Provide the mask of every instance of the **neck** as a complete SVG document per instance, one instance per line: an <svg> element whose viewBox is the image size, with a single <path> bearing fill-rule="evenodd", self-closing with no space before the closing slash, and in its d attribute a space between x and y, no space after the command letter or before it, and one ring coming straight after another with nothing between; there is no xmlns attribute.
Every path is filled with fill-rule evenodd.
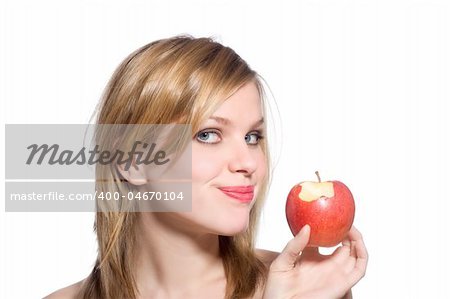
<svg viewBox="0 0 450 299"><path fill-rule="evenodd" d="M176 222L181 220L171 217L171 213L140 213L138 222L136 227L137 235L135 260L137 285L142 297L156 297L155 294L163 294L173 296L177 296L182 293L192 293L214 283L219 283L225 276L222 261L219 252L219 240L218 235L207 233L202 233L189 231L185 225ZM184 231L180 227L186 227Z"/></svg>

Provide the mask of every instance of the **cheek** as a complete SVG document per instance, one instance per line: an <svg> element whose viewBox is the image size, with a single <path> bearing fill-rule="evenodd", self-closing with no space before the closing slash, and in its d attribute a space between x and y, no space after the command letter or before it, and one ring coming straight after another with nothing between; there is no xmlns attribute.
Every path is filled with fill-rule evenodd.
<svg viewBox="0 0 450 299"><path fill-rule="evenodd" d="M222 165L222 161L220 159L220 155L215 152L211 150L197 150L193 147L192 160L192 178L193 182L203 181L207 181L213 178L219 174L221 170Z"/></svg>
<svg viewBox="0 0 450 299"><path fill-rule="evenodd" d="M268 172L268 167L265 155L262 151L258 156L257 160L258 166L257 170L256 170L258 178L258 181L261 182L267 174Z"/></svg>

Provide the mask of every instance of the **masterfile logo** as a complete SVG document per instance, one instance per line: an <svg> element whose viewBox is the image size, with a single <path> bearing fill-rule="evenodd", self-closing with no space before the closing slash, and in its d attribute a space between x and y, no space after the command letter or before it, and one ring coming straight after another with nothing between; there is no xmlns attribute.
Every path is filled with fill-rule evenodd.
<svg viewBox="0 0 450 299"><path fill-rule="evenodd" d="M100 211L127 211L189 211L191 207L191 145L192 133L190 125L173 124L167 125L141 125L47 124L38 125L22 124L6 124L5 129L5 158L6 163L5 182L5 211ZM149 175L145 183L135 186L122 177L118 171L118 167L128 172L131 168L145 167L145 173Z"/></svg>

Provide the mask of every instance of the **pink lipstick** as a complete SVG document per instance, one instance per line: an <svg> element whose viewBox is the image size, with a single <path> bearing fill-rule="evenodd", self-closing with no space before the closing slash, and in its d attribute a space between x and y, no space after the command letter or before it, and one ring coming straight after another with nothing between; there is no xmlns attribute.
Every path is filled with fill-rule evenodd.
<svg viewBox="0 0 450 299"><path fill-rule="evenodd" d="M254 186L226 186L224 187L220 187L219 189L228 196L241 202L247 203L252 201L254 196Z"/></svg>

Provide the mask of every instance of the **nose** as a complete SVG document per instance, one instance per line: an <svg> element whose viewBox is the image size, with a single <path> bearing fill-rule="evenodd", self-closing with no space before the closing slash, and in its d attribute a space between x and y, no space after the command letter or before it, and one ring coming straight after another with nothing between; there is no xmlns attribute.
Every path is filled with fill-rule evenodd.
<svg viewBox="0 0 450 299"><path fill-rule="evenodd" d="M257 163L256 154L257 149L254 147L247 144L244 139L239 142L235 142L234 149L231 153L229 163L229 171L234 172L242 173L246 175L250 175L254 173L258 167Z"/></svg>

